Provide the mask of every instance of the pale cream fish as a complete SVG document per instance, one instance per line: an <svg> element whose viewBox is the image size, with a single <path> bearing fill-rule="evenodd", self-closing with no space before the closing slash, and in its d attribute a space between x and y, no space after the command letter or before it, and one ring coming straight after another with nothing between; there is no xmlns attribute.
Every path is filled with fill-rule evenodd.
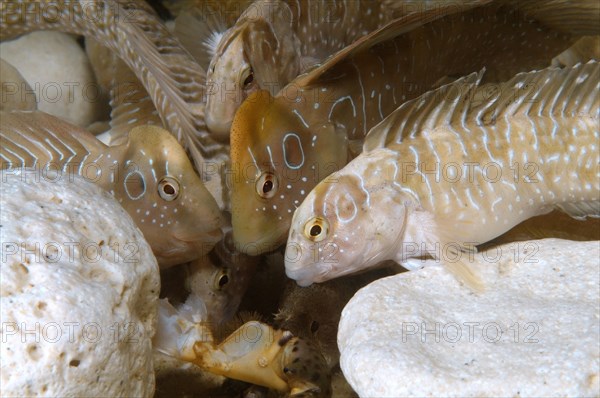
<svg viewBox="0 0 600 398"><path fill-rule="evenodd" d="M162 353L194 364L204 370L233 379L267 387L281 393L285 393L292 397L308 395L318 397L331 397L331 376L324 359L316 347L284 330L275 329L265 323L254 321L245 323L219 343L214 341L212 333L205 323L206 310L203 301L191 295L184 305L177 309L171 306L167 300L161 300L159 307L157 332L153 339L153 348Z"/></svg>
<svg viewBox="0 0 600 398"><path fill-rule="evenodd" d="M335 2L328 0L259 0L250 3L233 26L227 29L227 24L219 19L226 17L220 13L200 14L192 10L181 13L176 20L177 30L184 44L196 57L203 66L207 66L207 89L206 122L210 131L226 140L229 136L231 124L236 110L247 96L258 89L268 89L274 94L302 72L324 60L332 54L402 14L417 10L421 11L434 6L434 2L424 2L422 7L411 7L401 1L389 2L379 0L371 1L344 0Z"/></svg>
<svg viewBox="0 0 600 398"><path fill-rule="evenodd" d="M121 145L107 147L87 131L40 111L30 112L1 112L0 123L0 168L6 178L10 178L10 169L33 168L37 178L68 178L69 174L78 174L113 194L136 223L149 243L161 267L165 267L193 260L208 252L221 238L223 219L217 204L196 173L183 148L172 135L162 128L154 126L139 126L130 131L128 141Z"/></svg>
<svg viewBox="0 0 600 398"><path fill-rule="evenodd" d="M166 27L147 3L142 1L111 0L92 2L83 0L43 1L24 1L2 0L0 4L0 40L5 40L36 30L56 30L93 37L116 53L134 72L151 98L166 129L176 136L179 142L189 151L197 169L200 170L206 158L218 161L226 160L229 148L215 141L209 134L204 121L205 72Z"/></svg>
<svg viewBox="0 0 600 398"><path fill-rule="evenodd" d="M480 288L484 285L469 266L469 256L474 247L497 237L528 218L559 209L577 219L600 216L600 93L600 64L592 62L567 69L550 69L516 75L485 100L476 91L479 77L473 75L404 104L371 131L365 143L365 151L330 179L336 183L322 182L314 188L294 214L286 252L286 274L301 285L308 285L375 267L382 261L391 259L412 270L424 264L410 259L431 255L472 287Z"/></svg>
<svg viewBox="0 0 600 398"><path fill-rule="evenodd" d="M374 33L364 37L327 60L324 64L295 79L274 97L262 90L251 94L236 111L231 134L231 207L234 238L241 251L258 246L264 251L274 250L285 243L293 213L314 186L333 172L340 169L358 153L367 132L405 101L415 98L427 91L441 78L454 75L463 76L485 67L489 70L485 77L491 81L501 81L513 77L517 73L547 66L555 55L575 41L569 36L550 31L533 22L516 19L513 12L493 4L463 12L454 4L427 12L417 13L392 22Z"/></svg>

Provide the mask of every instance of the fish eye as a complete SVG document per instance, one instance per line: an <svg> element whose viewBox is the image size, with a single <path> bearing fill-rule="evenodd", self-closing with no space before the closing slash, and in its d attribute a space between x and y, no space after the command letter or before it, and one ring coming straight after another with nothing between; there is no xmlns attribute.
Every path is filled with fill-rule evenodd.
<svg viewBox="0 0 600 398"><path fill-rule="evenodd" d="M312 321L310 325L310 330L313 334L317 332L319 328L320 325L319 324L317 321Z"/></svg>
<svg viewBox="0 0 600 398"><path fill-rule="evenodd" d="M227 268L222 268L224 269L219 270L215 275L213 283L213 286L215 290L222 290L226 287L230 280L229 269Z"/></svg>
<svg viewBox="0 0 600 398"><path fill-rule="evenodd" d="M159 196L163 199L167 201L173 201L178 197L180 189L180 185L178 181L174 178L170 177L164 177L159 181L158 188Z"/></svg>
<svg viewBox="0 0 600 398"><path fill-rule="evenodd" d="M244 89L245 89L253 82L254 78L253 70L251 66L250 68L245 71L244 72L243 76L246 76L244 79L242 84Z"/></svg>
<svg viewBox="0 0 600 398"><path fill-rule="evenodd" d="M278 184L277 177L273 173L269 172L263 172L257 180L256 185L256 193L263 198L268 199L273 197L276 193L278 189Z"/></svg>
<svg viewBox="0 0 600 398"><path fill-rule="evenodd" d="M305 224L304 231L305 236L309 239L313 241L318 242L322 240L327 236L329 227L327 220L321 217L313 217Z"/></svg>

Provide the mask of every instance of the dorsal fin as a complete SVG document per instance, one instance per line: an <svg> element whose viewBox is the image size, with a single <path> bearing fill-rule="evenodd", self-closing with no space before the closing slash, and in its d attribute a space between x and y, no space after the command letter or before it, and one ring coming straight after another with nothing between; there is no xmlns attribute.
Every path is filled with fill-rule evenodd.
<svg viewBox="0 0 600 398"><path fill-rule="evenodd" d="M307 86L311 84L315 84L318 79L336 65L344 60L349 58L378 44L410 31L418 27L448 15L467 10L489 3L492 0L475 0L467 4L456 4L452 2L434 8L426 11L412 13L408 15L394 20L377 30L357 40L350 45L339 51L327 59L323 64L296 78L291 84L302 86Z"/></svg>
<svg viewBox="0 0 600 398"><path fill-rule="evenodd" d="M482 79L484 71L473 73L454 82L428 92L416 99L405 102L392 113L377 125L370 130L363 144L363 151L370 151L377 148L385 147L393 143L400 143L403 139L415 136L425 128L433 128L441 121L449 123L461 108L464 113L466 109L466 100L471 97L472 91Z"/></svg>
<svg viewBox="0 0 600 398"><path fill-rule="evenodd" d="M472 74L455 82L431 91L416 99L406 102L370 131L363 146L363 151L370 151L377 148L400 142L425 130L430 131L442 124L465 124L467 120L478 125L492 124L499 117L530 116L567 116L587 115L599 118L600 96L598 92L598 83L600 79L600 64L594 60L588 63L565 69L552 68L518 74L510 80L495 87L491 94L482 92L485 86L479 87L481 74Z"/></svg>
<svg viewBox="0 0 600 398"><path fill-rule="evenodd" d="M0 140L2 144L0 148L1 168L31 167L36 165L44 169L45 165L50 163L61 168L66 164L76 163L81 164L91 152L101 152L106 148L104 144L95 138L92 134L80 127L71 124L56 117L41 111L16 111L10 112L0 111Z"/></svg>
<svg viewBox="0 0 600 398"><path fill-rule="evenodd" d="M500 90L500 96L494 100L488 112L478 112L478 121L483 122L492 118L503 116L529 115L538 116L592 115L592 111L597 113L593 116L598 117L598 109L600 109L600 95L598 89L600 78L600 63L594 61L564 69L552 68L519 74L507 82L502 84Z"/></svg>
<svg viewBox="0 0 600 398"><path fill-rule="evenodd" d="M207 12L203 13L200 9L194 7L183 10L175 20L175 28L174 32L184 47L206 71L214 55L221 39L229 27L222 17L222 13L218 12Z"/></svg>

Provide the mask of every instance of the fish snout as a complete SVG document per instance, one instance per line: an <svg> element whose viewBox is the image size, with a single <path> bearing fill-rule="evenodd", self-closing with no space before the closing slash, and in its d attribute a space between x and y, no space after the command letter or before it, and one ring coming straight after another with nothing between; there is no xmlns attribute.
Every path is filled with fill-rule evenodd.
<svg viewBox="0 0 600 398"><path fill-rule="evenodd" d="M205 121L207 126L211 133L219 139L222 140L228 140L233 119L233 115L226 113L210 111L207 106L207 112L205 117ZM220 107L225 107L229 105L224 102L219 102L217 105ZM218 98L213 98L212 101L222 101ZM210 107L214 109L214 106Z"/></svg>
<svg viewBox="0 0 600 398"><path fill-rule="evenodd" d="M309 248L303 246L290 240L286 246L284 263L285 261L285 271L287 276L291 279L295 280L299 286L304 287L309 286L314 282L311 271L316 265L310 263L311 256L310 258Z"/></svg>

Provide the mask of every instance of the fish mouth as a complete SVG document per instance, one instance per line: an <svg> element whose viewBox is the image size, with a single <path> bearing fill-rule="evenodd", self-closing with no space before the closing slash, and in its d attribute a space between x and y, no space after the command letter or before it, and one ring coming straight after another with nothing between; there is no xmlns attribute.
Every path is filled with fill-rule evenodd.
<svg viewBox="0 0 600 398"><path fill-rule="evenodd" d="M160 254L154 253L161 268L166 268L177 265L196 260L201 257L207 255L221 239L224 233L219 229L210 231L196 234L197 235L187 235L183 237L173 236L176 237L166 244L166 248L160 250Z"/></svg>
<svg viewBox="0 0 600 398"><path fill-rule="evenodd" d="M212 115L212 112L207 112L205 118L205 122L210 131L214 134L221 137L225 136L229 137L231 127L233 120L233 115L221 115L221 117L214 118Z"/></svg>
<svg viewBox="0 0 600 398"><path fill-rule="evenodd" d="M286 264L286 268L285 270L287 277L295 281L296 281L297 285L301 287L307 287L312 285L316 281L306 275L307 273L305 269L297 269L295 270L289 269Z"/></svg>
<svg viewBox="0 0 600 398"><path fill-rule="evenodd" d="M256 256L261 254L275 251L285 244L287 236L287 228L277 228L266 234L260 234L236 233L235 228L233 229L233 240L235 248L240 252L250 256Z"/></svg>
<svg viewBox="0 0 600 398"><path fill-rule="evenodd" d="M200 241L204 241L208 239L208 241L215 241L215 243L221 240L223 236L223 232L220 228L216 228L212 230L198 232L194 234L175 234L175 238L179 240L187 243L191 243Z"/></svg>
<svg viewBox="0 0 600 398"><path fill-rule="evenodd" d="M318 283L326 281L335 276L331 275L333 268L331 264L315 263L307 263L302 261L302 255L298 260L294 261L286 256L285 261L285 271L287 276L291 279L295 280L298 285L302 287L306 287L311 285L314 283Z"/></svg>

